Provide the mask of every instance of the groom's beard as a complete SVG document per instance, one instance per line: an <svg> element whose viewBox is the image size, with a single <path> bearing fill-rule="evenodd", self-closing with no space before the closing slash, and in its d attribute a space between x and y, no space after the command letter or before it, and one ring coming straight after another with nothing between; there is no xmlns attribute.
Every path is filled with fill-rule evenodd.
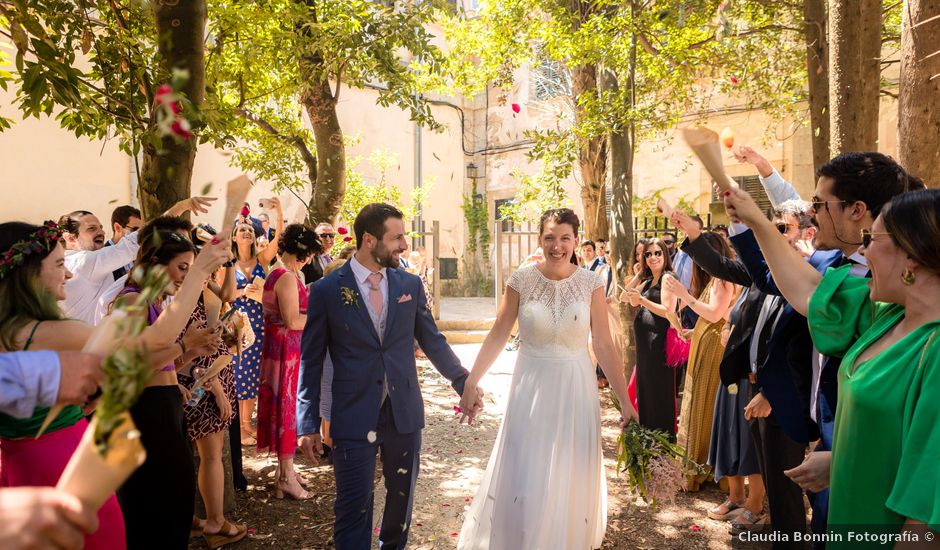
<svg viewBox="0 0 940 550"><path fill-rule="evenodd" d="M373 253L373 257L377 264L383 267L397 269L400 265L400 261L399 257L394 256L392 251L385 247L383 244L379 243Z"/></svg>

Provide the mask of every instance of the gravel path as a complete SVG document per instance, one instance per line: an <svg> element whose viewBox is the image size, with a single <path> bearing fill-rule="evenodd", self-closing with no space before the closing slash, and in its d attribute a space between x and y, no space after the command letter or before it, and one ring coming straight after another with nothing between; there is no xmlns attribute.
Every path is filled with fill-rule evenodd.
<svg viewBox="0 0 940 550"><path fill-rule="evenodd" d="M421 471L418 479L409 548L416 550L454 549L464 512L475 492L483 473L498 430L512 375L515 353L504 351L482 384L489 398L486 413L471 427L457 424L452 410L458 399L449 384L425 361L419 362L419 376L424 394L427 424L423 434ZM726 523L706 519L706 511L723 500L724 496L714 484L708 484L700 493L680 494L675 504L652 511L641 499L636 502L615 470L615 446L618 414L606 394L602 394L603 444L608 477L608 526L604 549L722 549L732 547ZM246 453L245 470L251 484L248 492L238 495L235 519L248 524L253 531L250 537L232 548L332 548L332 509L335 489L330 466L309 466L300 460L298 468L316 495L313 499L302 502L275 500L272 495L274 459ZM376 480L375 531L377 535L384 501L384 488L378 471ZM454 348L468 369L479 349L479 345L461 345ZM193 548L205 548L204 542L194 540ZM735 543L734 548L759 548Z"/></svg>

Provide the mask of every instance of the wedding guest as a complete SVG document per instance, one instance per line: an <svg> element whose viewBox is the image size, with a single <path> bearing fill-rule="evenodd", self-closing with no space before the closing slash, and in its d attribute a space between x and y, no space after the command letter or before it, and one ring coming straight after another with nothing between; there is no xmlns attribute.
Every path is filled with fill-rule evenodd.
<svg viewBox="0 0 940 550"><path fill-rule="evenodd" d="M74 276L66 283L67 297L62 307L67 317L80 320L93 325L100 321L98 304L101 296L114 282L114 271L133 261L138 249L138 241L135 233L128 234L113 246L105 247L105 235L103 226L95 215L85 210L77 210L61 217L58 223L65 229L66 255L66 267ZM207 197L194 197L178 202L164 214L177 217L187 211L206 213L206 208L216 199Z"/></svg>
<svg viewBox="0 0 940 550"><path fill-rule="evenodd" d="M274 240L276 234L274 228L270 227L270 219L268 213L261 213L257 215L262 228L262 234L260 238L264 238L268 243Z"/></svg>
<svg viewBox="0 0 940 550"><path fill-rule="evenodd" d="M96 532L98 525L96 514L74 496L56 489L43 487L0 488L0 547L23 550L54 548L62 550L80 550L83 546L83 534Z"/></svg>
<svg viewBox="0 0 940 550"><path fill-rule="evenodd" d="M818 251L831 251L831 257L815 265L821 273L827 268L851 264L850 274L857 277L870 277L866 258L857 252L861 242L857 236L862 229L870 229L874 219L889 200L900 193L924 188L923 181L907 172L890 157L876 152L840 154L816 170L817 183L810 213L817 230L812 243ZM810 413L819 426L820 435L817 449L824 455L809 455L813 460L807 464L825 463L824 456L832 449L835 412L838 404L837 374L841 363L841 357L823 356L813 367ZM761 176L761 182L774 204L800 197L791 185L782 178L764 158L746 145L734 150L737 159L753 164ZM789 300L786 278L781 285L775 272L772 277L763 258L758 252L759 261L753 262L749 269L759 270L754 282L765 287L768 292L783 294L798 311L804 313L806 303ZM812 529L814 533L826 533L828 490L809 494L813 509ZM753 233L748 232L754 251L759 249Z"/></svg>
<svg viewBox="0 0 940 550"><path fill-rule="evenodd" d="M607 245L607 241L604 239L597 239L595 242L596 247L595 248L596 254L601 263L607 264L607 252L608 254Z"/></svg>
<svg viewBox="0 0 940 550"><path fill-rule="evenodd" d="M940 430L935 420L939 412L940 356L937 341L940 295L940 190L913 191L896 195L876 213L871 227L860 230L861 253L866 259L873 278L852 277L850 264L828 270L824 276L812 269L778 235L776 228L763 219L756 204L747 194L734 189L723 196L728 213L752 228L781 291L807 313L816 348L828 356L843 357L838 379L840 397L836 410L832 453L812 452L801 466L787 472L801 487L814 492L830 486L828 518L830 531L844 535L850 525L886 526L893 532L921 532L940 523L940 490L935 473L940 450ZM829 540L828 548L863 547L858 542ZM865 203L855 202L841 208L865 210ZM911 186L919 186L919 180L904 178L904 171L897 174Z"/></svg>
<svg viewBox="0 0 940 550"><path fill-rule="evenodd" d="M194 519L192 532L202 534L210 548L216 548L239 541L247 535L247 526L233 524L225 518L224 511L225 478L222 457L225 432L233 419L233 409L237 408L233 375L231 364L226 366L204 386L206 391L195 403L191 402L191 391L197 381L213 364L218 358L229 354L228 347L219 338L214 348L194 359L189 366L177 361L178 379L183 389L184 413L189 439L195 443L199 456L197 483L206 511L206 520ZM229 266L224 269L223 283L220 287L214 280L210 279L206 290L197 303L186 328L205 329L212 320L207 318L205 292L210 292L220 301L229 300L235 291L234 267ZM236 452L241 452L240 444Z"/></svg>
<svg viewBox="0 0 940 550"><path fill-rule="evenodd" d="M34 349L60 351L78 351L84 347L91 333L92 327L83 321L66 319L57 302L66 299L66 282L72 275L65 266L65 250L61 242L66 230L51 222L39 226L16 222L0 224L0 245L4 260L0 266L0 344L4 351ZM37 486L55 486L87 425L82 409L73 405L64 408L40 437L35 436L50 409L37 407L28 419L14 419L0 414L0 477L4 486L32 485ZM189 313L185 308L193 306L202 284L195 281L180 290L183 298L162 326L145 330L140 340L151 350L150 361L157 364L170 360L178 353L169 345L182 328ZM87 548L124 548L126 516L112 496L98 512L102 527L86 539Z"/></svg>
<svg viewBox="0 0 940 550"><path fill-rule="evenodd" d="M332 413L332 396L333 364L329 352L325 355L321 386L320 402L321 432L325 456L329 456L332 450L333 442L330 432L330 428ZM325 277L345 265L346 260L336 260L325 268L323 276Z"/></svg>
<svg viewBox="0 0 940 550"><path fill-rule="evenodd" d="M719 367L724 351L720 335L740 290L736 285L712 277L693 261L692 288L691 293L674 277L666 274L662 294L663 303L671 314L669 318L674 329L681 334L685 331L674 312L677 300L680 311L683 307L691 308L699 316L690 336L682 335L691 340L684 390L679 419L678 444L683 448L690 459L701 465L707 462L716 394L719 384ZM723 257L734 258L734 253L729 243L716 233L704 232L699 237ZM703 472L685 475L685 491L698 491L701 484L708 477Z"/></svg>
<svg viewBox="0 0 940 550"><path fill-rule="evenodd" d="M765 489L759 461L744 410L751 397L751 385L747 375L751 367L750 358L740 352L750 348L751 331L746 328L754 325L765 297L753 284L746 268L740 260L722 255L705 240L700 238L702 233L695 222L685 213L675 212L670 220L686 234L682 247L696 265L715 278L744 288L730 312L728 322L722 327L721 346L725 349L718 369L722 384L717 389L707 464L713 468L715 480L727 479L730 492L725 501L707 512L711 519L737 521L742 518L756 524L763 516Z"/></svg>
<svg viewBox="0 0 940 550"><path fill-rule="evenodd" d="M671 434L676 433L676 387L675 370L666 366L666 332L669 327L666 308L661 303L662 274L671 272L672 264L666 248L660 239L652 238L644 247L643 254L645 266L627 285L619 299L638 309L634 322L634 333L637 359L636 378L639 420L641 425Z"/></svg>
<svg viewBox="0 0 940 550"><path fill-rule="evenodd" d="M594 242L589 240L587 240L581 243L581 266L591 271L595 271L602 262L596 253L596 246Z"/></svg>
<svg viewBox="0 0 940 550"><path fill-rule="evenodd" d="M105 243L105 246L112 246L119 243L121 239L125 236L135 232L141 228L142 224L142 217L139 209L129 205L122 205L113 210L111 217L112 238ZM129 270L133 263L132 261L113 271L112 275L115 281L124 276Z"/></svg>
<svg viewBox="0 0 940 550"><path fill-rule="evenodd" d="M235 274L237 286L240 295L232 303L232 307L247 315L255 335L254 345L242 351L241 355L233 358L237 398L239 403L239 415L241 422L241 440L244 445L254 444L255 431L251 423L257 399L261 357L264 335L264 324L261 297L267 268L276 258L278 246L267 246L262 251L257 251L255 231L252 223L243 222L235 225L232 238L237 270ZM272 207L276 215L276 235L282 235L284 227L283 213L280 202L277 198L271 198Z"/></svg>
<svg viewBox="0 0 940 550"><path fill-rule="evenodd" d="M0 413L16 418L28 418L37 407L50 407L56 404L83 406L96 391L103 380L100 356L83 352L18 351L14 352L0 352Z"/></svg>
<svg viewBox="0 0 940 550"><path fill-rule="evenodd" d="M322 222L316 226L315 232L320 241L323 249L323 253L318 255L302 268L302 272L308 285L318 280L324 276L324 270L333 260L331 253L335 244L336 232L334 228L330 223Z"/></svg>
<svg viewBox="0 0 940 550"><path fill-rule="evenodd" d="M297 388L300 356L300 343L305 322L308 290L301 272L302 267L323 251L320 241L312 230L300 224L290 224L279 236L277 248L283 267L272 271L265 282L263 299L265 340L262 355L261 381L259 394L257 450L276 453L278 464L275 474L275 497L302 500L313 496L300 484L300 477L294 470L294 455L297 448L296 419Z"/></svg>
<svg viewBox="0 0 940 550"><path fill-rule="evenodd" d="M171 283L166 293L146 304L146 321L154 331L172 334L175 341L183 333L177 352L170 362L156 372L130 411L147 454L146 459L117 492L127 527L128 548L186 548L193 522L196 481L193 469L193 457L184 414L182 389L176 372L177 368L215 350L220 339L217 333L201 327L186 327L198 303L207 280L230 255L228 241L206 244L198 257L194 257L194 246L183 232L155 230L152 224L146 224L140 232L141 247L120 299L135 302L141 295L140 273L153 266L163 266ZM160 510L160 529L154 529L154 510Z"/></svg>

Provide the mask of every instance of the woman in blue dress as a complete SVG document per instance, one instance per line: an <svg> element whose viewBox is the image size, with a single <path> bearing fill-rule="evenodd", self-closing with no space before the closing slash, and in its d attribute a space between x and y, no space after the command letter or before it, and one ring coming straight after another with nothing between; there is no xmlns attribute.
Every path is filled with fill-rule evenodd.
<svg viewBox="0 0 940 550"><path fill-rule="evenodd" d="M255 432L251 423L259 387L261 354L263 339L263 313L261 298L267 269L276 258L277 246L269 245L259 251L257 245L257 237L253 224L244 216L237 221L234 228L232 238L237 270L235 274L238 292L237 297L232 303L232 307L244 313L249 320L255 336L254 344L243 350L240 356L233 357L233 362L241 428L241 439L247 444L252 444ZM281 205L277 198L270 199L272 209L276 215L276 235L283 231L283 217Z"/></svg>

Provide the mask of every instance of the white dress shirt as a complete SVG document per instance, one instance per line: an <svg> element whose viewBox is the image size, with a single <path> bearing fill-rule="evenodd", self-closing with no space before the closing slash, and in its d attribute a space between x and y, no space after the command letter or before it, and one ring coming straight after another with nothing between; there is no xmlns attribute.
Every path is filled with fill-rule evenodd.
<svg viewBox="0 0 940 550"><path fill-rule="evenodd" d="M66 298L62 304L63 310L67 317L84 321L93 325L101 318L96 318L100 297L114 284L113 271L134 260L138 250L137 231L121 239L118 244L93 251L65 251L65 266L74 276L65 283Z"/></svg>

